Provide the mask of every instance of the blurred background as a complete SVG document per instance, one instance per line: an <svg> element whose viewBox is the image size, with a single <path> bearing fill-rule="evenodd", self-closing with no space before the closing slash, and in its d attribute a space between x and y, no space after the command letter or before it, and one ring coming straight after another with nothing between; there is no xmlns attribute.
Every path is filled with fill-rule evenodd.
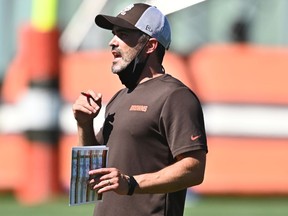
<svg viewBox="0 0 288 216"><path fill-rule="evenodd" d="M173 75L182 81L198 95L203 106L209 148L205 181L199 186L190 189L188 194L191 210L187 210L186 215L192 214L196 197L209 197L207 202L211 207L220 196L226 204L232 198L245 197L247 203L251 203L250 197L266 198L272 206L274 197L285 199L274 203L286 203L279 212L273 212L274 215L283 215L288 212L287 204L288 198L288 71L288 0L248 0L164 1L140 1L154 4L167 14L172 30L172 43L163 63L167 73ZM118 79L110 71L112 57L107 43L112 37L112 33L94 26L94 16L99 13L115 15L128 4L137 2L129 0L0 0L0 193L0 212L8 211L16 206L36 206L51 205L51 199L61 197L55 209L67 208L69 191L71 146L77 146L76 125L72 112L72 104L82 90L92 89L103 94L103 108L99 116L95 121L95 130L99 129L103 121L105 105L118 89L123 87ZM237 214L226 209L222 215L256 215L248 211ZM211 201L211 197L216 197L215 201ZM263 208L266 213L270 214L268 210Z"/></svg>

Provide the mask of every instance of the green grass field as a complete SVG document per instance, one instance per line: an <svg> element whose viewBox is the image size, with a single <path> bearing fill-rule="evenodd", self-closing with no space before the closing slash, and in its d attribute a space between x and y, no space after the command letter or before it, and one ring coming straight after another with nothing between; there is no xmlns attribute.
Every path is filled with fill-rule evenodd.
<svg viewBox="0 0 288 216"><path fill-rule="evenodd" d="M288 216L288 197L224 197L206 196L204 197L188 197L185 210L185 216L237 216ZM0 195L0 215L3 216L87 216L93 215L93 204L89 204L80 206L68 207L68 196L64 196L58 197L44 204L31 207L19 205L11 195Z"/></svg>

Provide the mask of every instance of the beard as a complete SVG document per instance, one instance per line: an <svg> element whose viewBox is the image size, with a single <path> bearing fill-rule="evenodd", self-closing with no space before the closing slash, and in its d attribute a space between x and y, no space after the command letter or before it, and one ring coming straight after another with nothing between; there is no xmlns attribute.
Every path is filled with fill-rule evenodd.
<svg viewBox="0 0 288 216"><path fill-rule="evenodd" d="M134 89L137 86L138 82L139 79L146 64L146 60L148 59L148 56L147 56L144 61L140 61L138 57L137 57L130 62L127 66L127 67L123 69L120 73L117 73L118 76L122 83L123 84L130 90Z"/></svg>
<svg viewBox="0 0 288 216"><path fill-rule="evenodd" d="M145 46L148 41L140 48L140 49L136 51L136 53L129 56L127 57L129 58L124 59L124 63L122 66L116 67L114 64L112 67L112 71L113 73L118 75L121 82L124 85L130 90L132 90L137 86L138 82L139 79L145 66L148 59L149 55L144 58L140 56ZM121 51L118 50L119 53L122 54Z"/></svg>

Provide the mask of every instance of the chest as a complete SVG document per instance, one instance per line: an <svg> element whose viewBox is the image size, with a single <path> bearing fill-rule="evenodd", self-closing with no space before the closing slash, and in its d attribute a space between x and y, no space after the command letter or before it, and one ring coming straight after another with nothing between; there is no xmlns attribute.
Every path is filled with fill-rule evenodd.
<svg viewBox="0 0 288 216"><path fill-rule="evenodd" d="M113 131L118 134L121 133L127 133L133 136L138 136L138 137L150 135L154 131L159 131L159 127L161 115L162 105L163 102L157 97L152 97L148 94L144 94L139 97L136 95L121 95L113 100L109 105L106 110L106 126L113 128Z"/></svg>

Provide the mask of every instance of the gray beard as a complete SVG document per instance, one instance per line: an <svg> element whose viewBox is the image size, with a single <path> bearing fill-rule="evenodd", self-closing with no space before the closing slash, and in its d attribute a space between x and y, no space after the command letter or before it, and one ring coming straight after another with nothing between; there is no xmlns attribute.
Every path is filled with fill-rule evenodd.
<svg viewBox="0 0 288 216"><path fill-rule="evenodd" d="M144 59L140 58L139 56L148 42L150 40L147 40L143 45L137 52L135 56L127 66L121 70L120 70L116 72L112 67L112 72L117 74L122 83L123 84L130 90L132 90L137 86L138 82L138 81L147 62L149 55Z"/></svg>
<svg viewBox="0 0 288 216"><path fill-rule="evenodd" d="M147 58L148 60L148 55L145 60L145 61L140 62L137 57L130 62L127 66L127 67L122 70L119 72L117 74L122 83L123 84L130 90L132 90L137 86L138 82L146 63Z"/></svg>

